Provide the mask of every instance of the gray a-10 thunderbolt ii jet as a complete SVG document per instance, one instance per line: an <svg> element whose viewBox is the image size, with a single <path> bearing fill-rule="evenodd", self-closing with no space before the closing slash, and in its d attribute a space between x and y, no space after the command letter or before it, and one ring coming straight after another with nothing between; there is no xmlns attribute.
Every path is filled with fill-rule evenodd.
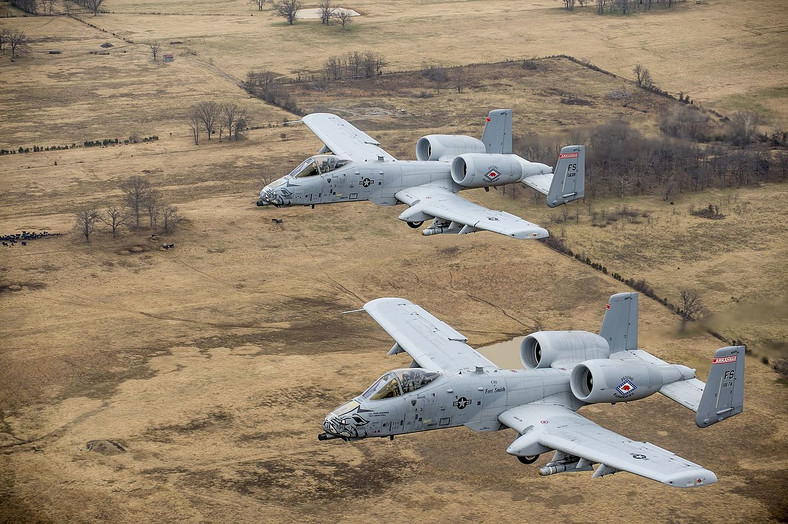
<svg viewBox="0 0 788 524"><path fill-rule="evenodd" d="M611 295L599 335L583 331L540 331L527 336L520 345L520 356L525 369L513 370L501 369L465 343L467 338L417 305L401 298L380 298L367 303L364 309L397 341L388 354L407 352L413 360L410 367L387 372L363 393L330 413L324 421L320 440L339 439L350 441L371 437L385 437L464 425L476 431L494 431L509 427L518 433L507 451L526 464L534 463L540 454L555 450L553 458L538 471L543 475L594 470L593 478L623 470L676 487L695 487L716 482L716 474L651 443L634 441L601 427L575 412L587 404L629 402L659 392L696 412L696 425L706 427L743 411L744 346L724 347L715 352L706 384L695 378L695 371L685 366L667 363L637 347L637 292Z"/></svg>
<svg viewBox="0 0 788 524"><path fill-rule="evenodd" d="M490 111L481 140L461 135L428 135L418 139L416 161L398 160L382 149L377 141L338 116L326 113L316 113L305 116L302 120L324 145L318 154L305 160L289 174L263 187L257 206L280 206L325 204L368 200L378 205L406 204L410 207L398 216L416 229L429 219L434 222L421 232L425 235L447 233L464 234L481 230L486 230L521 239L543 238L549 235L545 229L506 212L491 210L465 200L457 194L460 190L484 187L488 192L490 187L520 182L546 195L548 206L552 207L584 197L585 150L583 146L568 146L561 149L555 170L545 164L530 162L512 153L512 112L509 108Z"/></svg>

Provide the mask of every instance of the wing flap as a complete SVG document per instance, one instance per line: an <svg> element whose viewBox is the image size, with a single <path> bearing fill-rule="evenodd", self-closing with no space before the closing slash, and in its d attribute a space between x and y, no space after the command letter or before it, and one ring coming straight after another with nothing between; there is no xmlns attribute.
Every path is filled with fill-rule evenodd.
<svg viewBox="0 0 788 524"><path fill-rule="evenodd" d="M468 227L476 230L485 230L520 239L534 239L548 237L548 232L537 225L509 213L489 209L473 203L442 187L425 185L404 189L395 194L397 199L409 205L411 209L405 212L402 216L427 215L467 227L459 230L463 232L469 232Z"/></svg>
<svg viewBox="0 0 788 524"><path fill-rule="evenodd" d="M404 299L394 298L380 298L367 303L363 307L377 323L394 339L401 349L407 352L420 367L434 371L455 370L479 366L496 368L498 367L465 343L467 338L447 324L441 321L422 308Z"/></svg>
<svg viewBox="0 0 788 524"><path fill-rule="evenodd" d="M499 416L499 421L518 431L535 432L531 438L541 445L590 462L601 464L597 476L618 471L626 471L676 487L693 487L717 482L714 473L651 443L635 441L604 428L562 406L552 405L529 404L511 409Z"/></svg>
<svg viewBox="0 0 788 524"><path fill-rule="evenodd" d="M376 161L382 159L388 162L397 160L394 157L381 148L379 142L367 134L336 115L328 113L312 113L301 119L313 133L336 155L358 161Z"/></svg>

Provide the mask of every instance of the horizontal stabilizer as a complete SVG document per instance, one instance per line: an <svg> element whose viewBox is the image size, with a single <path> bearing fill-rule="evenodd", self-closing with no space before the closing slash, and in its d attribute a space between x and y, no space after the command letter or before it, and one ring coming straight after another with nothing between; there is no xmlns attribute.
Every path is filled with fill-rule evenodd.
<svg viewBox="0 0 788 524"><path fill-rule="evenodd" d="M694 378L692 379L679 381L668 384L662 387L659 391L660 393L690 409L695 412L698 411L705 384L699 380Z"/></svg>

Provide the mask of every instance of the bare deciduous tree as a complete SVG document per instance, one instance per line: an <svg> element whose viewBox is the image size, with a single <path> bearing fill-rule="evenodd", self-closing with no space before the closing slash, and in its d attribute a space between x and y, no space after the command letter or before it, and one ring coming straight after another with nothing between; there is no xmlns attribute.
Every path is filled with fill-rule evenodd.
<svg viewBox="0 0 788 524"><path fill-rule="evenodd" d="M199 137L200 131L202 124L196 112L192 111L187 117L190 128L191 129L195 145L199 145Z"/></svg>
<svg viewBox="0 0 788 524"><path fill-rule="evenodd" d="M10 4L24 11L29 13L34 14L38 13L38 0L11 0Z"/></svg>
<svg viewBox="0 0 788 524"><path fill-rule="evenodd" d="M160 194L157 190L150 189L147 194L144 202L145 208L148 214L150 227L154 232L157 230L159 217L161 212Z"/></svg>
<svg viewBox="0 0 788 524"><path fill-rule="evenodd" d="M235 140L238 140L239 134L244 132L248 128L251 121L251 117L247 113L246 109L241 109L236 119L234 126L233 134Z"/></svg>
<svg viewBox="0 0 788 524"><path fill-rule="evenodd" d="M458 67L454 69L453 75L454 85L458 93L462 93L465 86L466 80L466 76L464 67Z"/></svg>
<svg viewBox="0 0 788 524"><path fill-rule="evenodd" d="M152 190L150 183L146 180L139 176L134 176L123 182L120 187L124 193L124 201L135 221L135 227L140 228L140 215L142 210L145 209L148 198Z"/></svg>
<svg viewBox="0 0 788 524"><path fill-rule="evenodd" d="M130 216L124 206L109 205L106 209L104 213L100 216L100 220L110 227L113 237L116 239L119 228L128 220Z"/></svg>
<svg viewBox="0 0 788 524"><path fill-rule="evenodd" d="M8 43L8 41L9 29L4 27L0 27L0 53L2 53L3 52L5 47Z"/></svg>
<svg viewBox="0 0 788 524"><path fill-rule="evenodd" d="M76 224L75 228L85 237L87 243L90 243L90 235L94 232L96 224L100 219L101 217L100 213L94 208L85 208L76 213Z"/></svg>
<svg viewBox="0 0 788 524"><path fill-rule="evenodd" d="M153 60L156 61L157 59L158 54L161 48L161 46L160 42L152 42L148 44L151 50L153 56Z"/></svg>
<svg viewBox="0 0 788 524"><path fill-rule="evenodd" d="M575 0L561 0L567 10L571 10L570 11L574 9Z"/></svg>
<svg viewBox="0 0 788 524"><path fill-rule="evenodd" d="M192 110L205 129L209 140L211 140L211 135L213 134L221 113L221 107L215 102L210 101L206 102L201 102L195 105Z"/></svg>
<svg viewBox="0 0 788 524"><path fill-rule="evenodd" d="M349 10L340 8L337 13L336 17L340 22L343 30L345 30L347 24L352 22L352 14Z"/></svg>
<svg viewBox="0 0 788 524"><path fill-rule="evenodd" d="M228 138L232 139L234 134L237 141L237 121L245 116L245 110L239 107L237 104L228 103L226 104L222 104L221 109L222 126L227 128L228 132Z"/></svg>
<svg viewBox="0 0 788 524"><path fill-rule="evenodd" d="M262 11L265 4L269 2L269 0L249 0L249 3L260 11Z"/></svg>
<svg viewBox="0 0 788 524"><path fill-rule="evenodd" d="M102 4L104 0L74 0L78 5L91 11L95 17L97 15Z"/></svg>
<svg viewBox="0 0 788 524"><path fill-rule="evenodd" d="M762 122L759 114L753 111L744 110L738 111L732 115L730 122L730 136L733 143L737 145L746 145L752 141L756 131L757 126Z"/></svg>
<svg viewBox="0 0 788 524"><path fill-rule="evenodd" d="M331 18L334 18L336 15L336 9L331 6L331 0L321 0L318 5L321 23L325 25L330 25Z"/></svg>
<svg viewBox="0 0 788 524"><path fill-rule="evenodd" d="M362 52L354 51L342 56L333 56L328 58L324 65L324 69L327 78L333 80L343 78L371 78L381 73L381 70L385 63L383 56L379 53L368 51Z"/></svg>
<svg viewBox="0 0 788 524"><path fill-rule="evenodd" d="M265 70L259 71L249 71L247 74L247 79L244 86L248 92L270 103L278 106L292 112L297 113L299 110L295 101L290 95L282 84L278 80L279 75L271 71Z"/></svg>
<svg viewBox="0 0 788 524"><path fill-rule="evenodd" d="M681 303L678 311L681 316L681 325L680 330L684 332L687 322L694 320L701 317L705 313L705 309L699 296L694 292L687 290L680 290L680 299Z"/></svg>
<svg viewBox="0 0 788 524"><path fill-rule="evenodd" d="M633 70L636 76L636 82L638 86L643 87L651 87L652 83L650 74L647 68L638 63Z"/></svg>
<svg viewBox="0 0 788 524"><path fill-rule="evenodd" d="M687 138L702 141L708 137L711 121L708 115L693 106L676 106L660 116L659 125L661 131L668 135L680 138Z"/></svg>
<svg viewBox="0 0 788 524"><path fill-rule="evenodd" d="M41 2L43 9L44 14L49 15L55 14L54 13L54 6L57 1L58 0L38 0Z"/></svg>
<svg viewBox="0 0 788 524"><path fill-rule="evenodd" d="M29 53L30 49L29 44L29 40L26 34L18 30L10 30L6 36L8 46L11 52L11 59L14 60L20 55Z"/></svg>
<svg viewBox="0 0 788 524"><path fill-rule="evenodd" d="M274 7L279 15L287 19L288 24L293 25L296 19L298 10L302 8L303 3L299 0L280 0L274 2Z"/></svg>
<svg viewBox="0 0 788 524"><path fill-rule="evenodd" d="M162 228L165 233L170 233L174 231L179 223L182 221L183 217L178 214L178 208L173 206L166 206L163 210L161 214L162 218Z"/></svg>

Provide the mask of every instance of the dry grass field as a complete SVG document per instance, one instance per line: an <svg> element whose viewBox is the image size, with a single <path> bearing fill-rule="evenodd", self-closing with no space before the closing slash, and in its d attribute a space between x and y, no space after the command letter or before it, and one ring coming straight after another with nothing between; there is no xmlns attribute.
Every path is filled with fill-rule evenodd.
<svg viewBox="0 0 788 524"><path fill-rule="evenodd" d="M402 296L418 303L465 334L476 348L538 329L598 329L608 294L627 289L619 282L537 242L518 242L492 234L423 237L395 219L399 210L366 204L271 210L252 205L261 186L320 147L304 126L280 127L294 116L251 98L231 81L260 66L286 74L318 70L326 56L368 48L385 54L392 70L419 69L425 60L452 65L512 59L506 67L475 69L463 94L419 84L418 75L399 77L400 86L381 79L314 92L301 85L293 93L306 110L331 109L367 130L395 155L411 159L417 137L434 131L479 135L487 109L500 106L515 108L515 135L565 133L622 117L650 130L668 100L639 92L626 107L604 97L625 82L560 59L540 61L544 69L527 73L518 66L522 58L567 52L628 78L635 62L648 66L659 85L725 112L751 97L777 122L788 114L785 101L786 70L752 54L767 48L772 61L785 53L784 28L777 1L715 1L629 18L562 12L555 2L357 2L349 6L364 14L345 31L305 21L289 28L267 10L259 14L242 1L212 3L106 0L107 14L83 18L107 33L63 17L0 19L34 37L31 56L12 62L0 56L0 148L62 145L98 139L158 135L157 142L0 156L0 234L45 230L64 234L0 249L0 522L266 521L378 520L591 522L601 520L736 522L784 521L787 517L788 392L776 373L757 358L747 358L746 411L735 418L702 431L694 426L692 413L662 397L628 405L588 406L581 413L631 438L653 442L716 471L720 483L700 490L674 490L626 473L593 480L586 474L542 478L504 453L514 433L478 434L461 429L351 444L316 440L325 413L407 359L384 356L392 341L364 314L340 315L380 296ZM677 196L673 207L658 199L597 200L569 206L578 223L558 224L559 211L496 191L465 193L470 200L527 217L564 236L569 246L627 277L644 278L672 301L682 285L701 291L715 331L747 341L758 355L779 355L786 338L786 228L780 216L788 201L785 186L769 186ZM90 244L71 231L76 210L85 205L103 206L120 198L119 182L133 175L145 176L186 219L175 234L151 241L150 232L95 233ZM679 319L655 301L641 298L641 346L662 358L695 367L703 380L718 341L700 329L678 334ZM240 142L192 141L182 116L200 100L232 101L247 108L256 126ZM591 213L626 205L649 214L637 223L618 221L604 228L591 226ZM148 40L174 41L175 63L152 62ZM711 203L720 205L726 219L712 222L687 213ZM587 100L589 105L561 104L568 94ZM106 41L113 43L107 55L89 54ZM483 37L484 25L495 26L497 39Z"/></svg>

